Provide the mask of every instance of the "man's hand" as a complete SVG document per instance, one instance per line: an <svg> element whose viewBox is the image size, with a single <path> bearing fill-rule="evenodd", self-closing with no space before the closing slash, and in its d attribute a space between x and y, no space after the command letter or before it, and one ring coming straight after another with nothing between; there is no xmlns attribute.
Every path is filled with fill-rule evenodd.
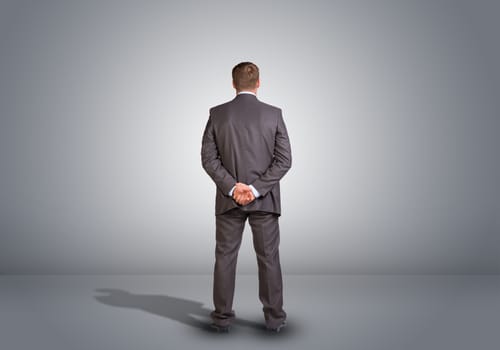
<svg viewBox="0 0 500 350"><path fill-rule="evenodd" d="M233 192L233 198L238 204L243 205L243 206L248 204L253 201L255 197L250 187L247 185L243 183L238 182Z"/></svg>

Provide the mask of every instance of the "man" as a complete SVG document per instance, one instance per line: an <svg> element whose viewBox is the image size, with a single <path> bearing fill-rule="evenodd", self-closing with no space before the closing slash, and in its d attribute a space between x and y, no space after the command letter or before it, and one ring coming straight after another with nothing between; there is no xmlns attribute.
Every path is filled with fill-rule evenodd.
<svg viewBox="0 0 500 350"><path fill-rule="evenodd" d="M236 262L247 217L253 233L253 243L257 258L259 282L259 298L263 305L263 310L267 330L279 332L286 323L287 315L283 308L283 286L279 255L279 218L281 214L279 181L291 167L291 148L281 109L258 100L256 94L260 84L258 67L250 62L241 62L232 69L233 86L236 90L236 97L230 101L210 109L209 116L203 136L201 154L203 168L216 184L215 214L216 218L216 239L213 296L215 309L211 312L212 326L219 331L228 331L236 315L232 308L235 285Z"/></svg>

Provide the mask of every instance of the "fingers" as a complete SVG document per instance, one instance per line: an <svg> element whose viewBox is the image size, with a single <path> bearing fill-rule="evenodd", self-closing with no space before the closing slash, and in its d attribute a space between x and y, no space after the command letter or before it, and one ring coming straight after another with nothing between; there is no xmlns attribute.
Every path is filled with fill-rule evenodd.
<svg viewBox="0 0 500 350"><path fill-rule="evenodd" d="M246 205L253 201L255 198L255 197L252 192L250 192L250 196L248 197L247 198L244 204L242 205Z"/></svg>
<svg viewBox="0 0 500 350"><path fill-rule="evenodd" d="M247 205L251 200L251 198L249 197L242 197L244 198L239 198L238 200L238 204L243 205Z"/></svg>
<svg viewBox="0 0 500 350"><path fill-rule="evenodd" d="M235 198L237 197L248 196L249 193L253 193L252 192L249 186L245 185L246 184L237 183L235 188L233 192L233 197Z"/></svg>
<svg viewBox="0 0 500 350"><path fill-rule="evenodd" d="M235 199L237 203L241 205L245 205L249 203L254 199L253 196L243 195L239 196L238 195Z"/></svg>
<svg viewBox="0 0 500 350"><path fill-rule="evenodd" d="M235 189L233 193L233 197L248 197L251 193L252 195L252 191L251 190L249 191L241 191L241 190L239 191Z"/></svg>
<svg viewBox="0 0 500 350"><path fill-rule="evenodd" d="M237 203L241 205L246 205L253 201L255 198L255 197L251 191L249 194L240 194L235 196L235 198L234 198Z"/></svg>
<svg viewBox="0 0 500 350"><path fill-rule="evenodd" d="M244 192L251 191L251 190L250 186L243 184L237 183L236 188L235 186L235 191L242 191Z"/></svg>
<svg viewBox="0 0 500 350"><path fill-rule="evenodd" d="M248 204L253 201L255 197L249 186L245 184L237 182L236 187L233 192L233 198L238 204L243 205L243 206Z"/></svg>

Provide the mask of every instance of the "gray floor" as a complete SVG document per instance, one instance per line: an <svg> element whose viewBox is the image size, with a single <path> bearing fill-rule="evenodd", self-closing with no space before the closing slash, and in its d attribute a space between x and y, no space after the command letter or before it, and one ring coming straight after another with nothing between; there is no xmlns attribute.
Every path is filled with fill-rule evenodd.
<svg viewBox="0 0 500 350"><path fill-rule="evenodd" d="M279 334L270 334L263 329L263 316L257 294L257 275L238 275L234 306L237 322L230 334L216 334L206 331L211 308L212 276L208 275L98 275L26 276L0 276L0 348L12 350L23 349L51 350L66 349L255 349L262 345L265 349L395 349L500 349L500 275L371 276L353 275L284 275L284 296L289 325Z"/></svg>

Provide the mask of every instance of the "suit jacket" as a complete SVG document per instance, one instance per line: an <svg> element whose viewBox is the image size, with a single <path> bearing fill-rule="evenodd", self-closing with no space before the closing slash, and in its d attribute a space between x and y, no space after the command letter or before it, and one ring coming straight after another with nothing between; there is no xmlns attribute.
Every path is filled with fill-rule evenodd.
<svg viewBox="0 0 500 350"><path fill-rule="evenodd" d="M287 131L280 108L259 101L254 94L238 94L233 100L211 108L205 130L203 134L201 152L202 166L216 184L215 216L221 214L237 206L246 211L261 211L274 213L281 216L280 187L279 181L291 167L292 160L290 143ZM253 185L260 194L258 198L244 206L240 205L228 194L236 182L240 182Z"/></svg>

